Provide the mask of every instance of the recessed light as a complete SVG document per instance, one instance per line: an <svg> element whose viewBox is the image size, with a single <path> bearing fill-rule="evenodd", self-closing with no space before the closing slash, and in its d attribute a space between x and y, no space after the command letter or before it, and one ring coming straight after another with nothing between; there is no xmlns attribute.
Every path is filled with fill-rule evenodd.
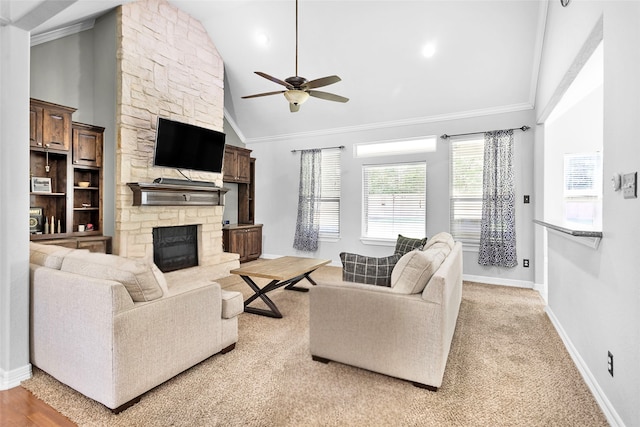
<svg viewBox="0 0 640 427"><path fill-rule="evenodd" d="M422 51L422 55L426 58L430 58L434 56L436 52L436 47L434 43L428 43L423 46Z"/></svg>
<svg viewBox="0 0 640 427"><path fill-rule="evenodd" d="M268 46L270 43L270 39L268 35L264 33L260 32L256 34L256 42L261 46Z"/></svg>

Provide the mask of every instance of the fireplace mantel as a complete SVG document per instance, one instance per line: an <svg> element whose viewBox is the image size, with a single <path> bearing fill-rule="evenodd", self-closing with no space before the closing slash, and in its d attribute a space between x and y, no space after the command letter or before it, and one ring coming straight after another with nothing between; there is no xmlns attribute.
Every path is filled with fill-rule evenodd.
<svg viewBox="0 0 640 427"><path fill-rule="evenodd" d="M133 206L220 206L224 205L224 195L229 189L222 187L216 187L193 184L184 185L157 183L127 183L133 192Z"/></svg>

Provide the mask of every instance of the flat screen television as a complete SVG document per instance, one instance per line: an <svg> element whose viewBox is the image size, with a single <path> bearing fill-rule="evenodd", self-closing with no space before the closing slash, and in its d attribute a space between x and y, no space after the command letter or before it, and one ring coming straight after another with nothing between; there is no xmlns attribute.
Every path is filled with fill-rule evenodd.
<svg viewBox="0 0 640 427"><path fill-rule="evenodd" d="M158 117L154 154L154 166L218 173L222 172L225 143L225 133L193 125Z"/></svg>

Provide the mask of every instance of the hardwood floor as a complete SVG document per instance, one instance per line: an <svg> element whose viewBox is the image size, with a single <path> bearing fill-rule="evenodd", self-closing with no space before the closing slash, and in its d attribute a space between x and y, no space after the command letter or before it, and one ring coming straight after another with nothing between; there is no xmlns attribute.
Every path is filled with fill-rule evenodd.
<svg viewBox="0 0 640 427"><path fill-rule="evenodd" d="M77 425L42 401L38 399L29 391L21 387L16 387L11 389L0 391L0 426L5 427L69 427Z"/></svg>

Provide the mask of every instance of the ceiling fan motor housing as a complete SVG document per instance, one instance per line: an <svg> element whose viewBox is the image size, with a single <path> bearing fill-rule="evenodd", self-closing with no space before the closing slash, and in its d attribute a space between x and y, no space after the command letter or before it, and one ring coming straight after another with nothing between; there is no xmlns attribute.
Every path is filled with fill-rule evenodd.
<svg viewBox="0 0 640 427"><path fill-rule="evenodd" d="M286 82L290 84L296 89L301 89L301 87L309 81L306 78L298 76L292 76L294 77L289 77L285 79L285 83Z"/></svg>

